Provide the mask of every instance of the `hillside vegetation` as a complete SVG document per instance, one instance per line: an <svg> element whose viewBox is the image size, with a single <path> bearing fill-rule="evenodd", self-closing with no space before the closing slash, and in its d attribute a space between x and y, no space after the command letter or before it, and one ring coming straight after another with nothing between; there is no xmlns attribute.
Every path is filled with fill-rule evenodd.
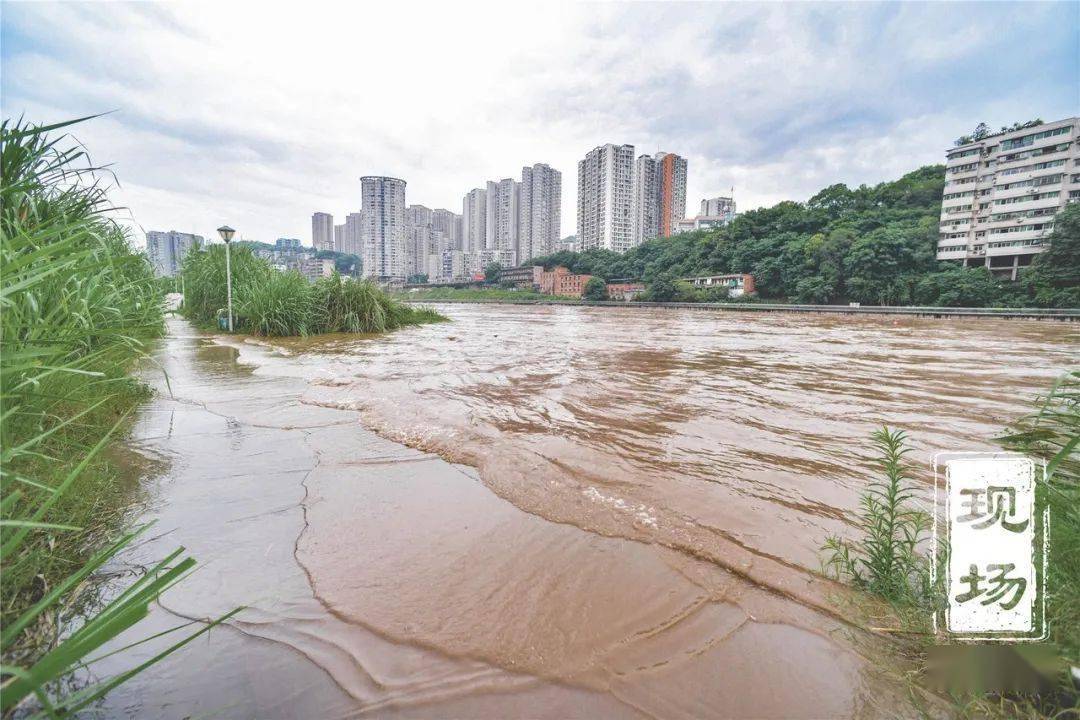
<svg viewBox="0 0 1080 720"><path fill-rule="evenodd" d="M856 302L875 305L1010 306L1080 307L1080 271L1064 269L1080 267L1080 207L1074 204L1058 217L1051 250L1041 255L1016 283L994 279L984 268L962 268L935 260L945 167L936 165L920 168L895 181L852 189L840 183L825 188L804 203L790 201L740 214L729 226L648 241L622 255L602 249L577 253L562 252L534 260L548 267L562 264L574 272L592 274L606 279L627 278L647 282L653 300L714 300L679 285L675 279L688 276L736 273L753 273L759 298L817 304Z"/></svg>

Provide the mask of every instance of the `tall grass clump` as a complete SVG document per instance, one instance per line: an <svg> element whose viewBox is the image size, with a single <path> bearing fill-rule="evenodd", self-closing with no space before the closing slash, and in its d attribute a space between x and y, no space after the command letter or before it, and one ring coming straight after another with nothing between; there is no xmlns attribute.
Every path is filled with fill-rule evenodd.
<svg viewBox="0 0 1080 720"><path fill-rule="evenodd" d="M931 515L914 506L909 464L905 457L909 450L905 447L906 433L883 427L873 433L872 438L878 454L875 464L882 477L870 483L860 500L860 511L856 524L860 534L854 541L835 536L826 538L824 567L828 573L898 605L923 605L929 603L931 594L930 569L928 558L920 551L931 525Z"/></svg>
<svg viewBox="0 0 1080 720"><path fill-rule="evenodd" d="M232 250L234 326L237 331L266 336L297 336L339 332L358 333L380 333L411 325L443 321L445 317L430 309L411 307L393 298L370 281L342 277L337 273L310 283L296 271L280 272L272 268L267 261L254 255L250 248L239 247ZM186 295L181 310L188 319L205 326L215 324L227 307L224 245L214 245L205 250L187 253L182 269Z"/></svg>
<svg viewBox="0 0 1080 720"><path fill-rule="evenodd" d="M1046 600L1046 617L1051 641L1057 645L1063 657L1074 666L1080 666L1080 371L1071 371L1061 377L1045 395L1037 400L1035 411L1013 423L1005 435L994 439L1005 448L1046 462L1045 502L1050 511L1049 546L1050 552L1045 584Z"/></svg>
<svg viewBox="0 0 1080 720"><path fill-rule="evenodd" d="M148 343L164 331L162 296L146 258L130 249L125 232L105 214L111 209L101 175L77 143L51 133L73 123L44 126L5 120L0 128L0 448L0 713L66 715L87 706L139 668L68 692L59 681L92 663L91 654L140 621L157 595L184 576L195 562L176 551L106 603L93 592L95 573L143 530L121 531L125 477L102 453L125 427L127 417L149 391L129 375Z"/></svg>
<svg viewBox="0 0 1080 720"><path fill-rule="evenodd" d="M318 330L316 309L312 299L313 290L310 282L298 272L280 272L272 271L260 281L246 284L236 306L237 316L245 320L245 325L254 334L269 336L292 336L316 334Z"/></svg>

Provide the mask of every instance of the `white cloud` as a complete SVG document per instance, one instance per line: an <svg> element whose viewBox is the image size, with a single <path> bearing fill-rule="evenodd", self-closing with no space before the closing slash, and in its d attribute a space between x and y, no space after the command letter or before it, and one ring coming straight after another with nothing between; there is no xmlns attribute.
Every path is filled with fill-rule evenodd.
<svg viewBox="0 0 1080 720"><path fill-rule="evenodd" d="M339 218L359 207L359 176L388 173L408 180L408 201L460 211L461 195L489 179L518 176L522 165L546 161L563 172L563 232L575 230L576 161L596 144L630 142L642 153L663 148L689 157L688 209L733 185L743 209L787 199L802 200L831 182L878 182L940 158L950 139L980 120L1002 123L1075 108L1075 91L1062 82L1061 60L1033 85L1022 73L1076 40L1056 26L1064 6L1042 6L1010 19L1009 41L1025 49L1006 56L993 18L972 22L970 6L777 5L721 4L416 5L404 3L339 6L312 2L279 9L268 3L5 4L3 111L46 122L115 109L116 113L76 129L98 160L112 163L123 184L116 197L145 228L208 231L226 221L254 240L293 235L310 241L310 213L325 209ZM979 61L978 82L996 88L992 94L964 80ZM1024 37L1038 32L1046 50L1034 54Z"/></svg>

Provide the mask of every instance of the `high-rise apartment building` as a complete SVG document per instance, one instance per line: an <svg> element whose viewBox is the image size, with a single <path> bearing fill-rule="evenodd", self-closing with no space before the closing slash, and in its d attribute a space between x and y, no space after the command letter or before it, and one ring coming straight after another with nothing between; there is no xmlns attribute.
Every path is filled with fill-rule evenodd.
<svg viewBox="0 0 1080 720"><path fill-rule="evenodd" d="M633 238L632 196L633 190L634 147L630 145L618 145L608 144L593 149L578 164L578 197L577 238L579 249L604 248L623 253L632 246Z"/></svg>
<svg viewBox="0 0 1080 720"><path fill-rule="evenodd" d="M660 208L659 217L659 237L669 237L674 234L675 225L686 216L687 160L677 154L661 152L654 157L657 163L658 191Z"/></svg>
<svg viewBox="0 0 1080 720"><path fill-rule="evenodd" d="M202 247L205 241L202 236L174 231L147 231L146 236L147 255L157 275L162 276L174 276L180 271L183 259L188 251Z"/></svg>
<svg viewBox="0 0 1080 720"><path fill-rule="evenodd" d="M409 205L406 209L405 216L407 225L412 226L431 226L433 221L433 211L429 208L420 204Z"/></svg>
<svg viewBox="0 0 1080 720"><path fill-rule="evenodd" d="M333 249L338 252L345 252L345 223L342 224L334 225L334 245Z"/></svg>
<svg viewBox="0 0 1080 720"><path fill-rule="evenodd" d="M396 178L380 176L365 176L361 178L362 188L362 220L361 243L363 266L363 276L386 282L401 281L405 279L405 246L406 234L405 211L405 195L406 181Z"/></svg>
<svg viewBox="0 0 1080 720"><path fill-rule="evenodd" d="M488 194L486 188L475 188L467 193L463 198L462 229L462 249L469 254L487 249L487 198Z"/></svg>
<svg viewBox="0 0 1080 720"><path fill-rule="evenodd" d="M637 158L634 171L632 204L633 226L632 247L657 237L668 237L676 233L680 222L685 217L686 201L687 164L685 159L673 153L659 152L654 156L644 155Z"/></svg>
<svg viewBox="0 0 1080 720"><path fill-rule="evenodd" d="M427 259L433 248L432 235L433 210L422 205L411 205L406 208L405 274L407 278L417 275L428 274L427 265Z"/></svg>
<svg viewBox="0 0 1080 720"><path fill-rule="evenodd" d="M317 212L312 215L312 245L317 250L335 250L333 215L323 212Z"/></svg>
<svg viewBox="0 0 1080 720"><path fill-rule="evenodd" d="M447 249L462 250L462 232L463 216L446 209L434 209L432 216L432 229L442 233L447 247L441 248L439 252Z"/></svg>
<svg viewBox="0 0 1080 720"><path fill-rule="evenodd" d="M487 198L486 207L487 211L486 228L487 235L486 248L503 253L509 253L511 264L515 264L518 248L518 221L519 183L510 177L497 182L489 181L487 185Z"/></svg>
<svg viewBox="0 0 1080 720"><path fill-rule="evenodd" d="M948 150L937 253L937 260L957 261L966 266L985 266L996 276L1016 279L1020 268L1028 266L1035 255L1046 249L1056 214L1070 201L1080 201L1080 152L1077 141L1080 119L1075 117L981 137Z"/></svg>
<svg viewBox="0 0 1080 720"><path fill-rule="evenodd" d="M659 237L659 226L660 200L658 166L656 159L648 155L641 155L636 159L633 183L632 210L633 221L632 236L632 246L638 246L644 241Z"/></svg>
<svg viewBox="0 0 1080 720"><path fill-rule="evenodd" d="M363 258L363 212L356 212L347 214L342 237L342 252L358 256Z"/></svg>
<svg viewBox="0 0 1080 720"><path fill-rule="evenodd" d="M519 190L518 213L518 263L534 258L552 253L559 239L561 227L561 173L546 164L539 163L523 167Z"/></svg>

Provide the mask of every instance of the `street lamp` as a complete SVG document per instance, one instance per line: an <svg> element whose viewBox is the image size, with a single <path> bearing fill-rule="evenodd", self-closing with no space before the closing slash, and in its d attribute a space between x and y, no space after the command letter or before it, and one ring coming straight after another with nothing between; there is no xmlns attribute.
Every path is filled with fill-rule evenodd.
<svg viewBox="0 0 1080 720"><path fill-rule="evenodd" d="M225 225L217 229L226 246L226 269L227 291L228 315L228 328L229 332L233 332L233 314L232 305L231 280L230 243L236 231L230 227Z"/></svg>

